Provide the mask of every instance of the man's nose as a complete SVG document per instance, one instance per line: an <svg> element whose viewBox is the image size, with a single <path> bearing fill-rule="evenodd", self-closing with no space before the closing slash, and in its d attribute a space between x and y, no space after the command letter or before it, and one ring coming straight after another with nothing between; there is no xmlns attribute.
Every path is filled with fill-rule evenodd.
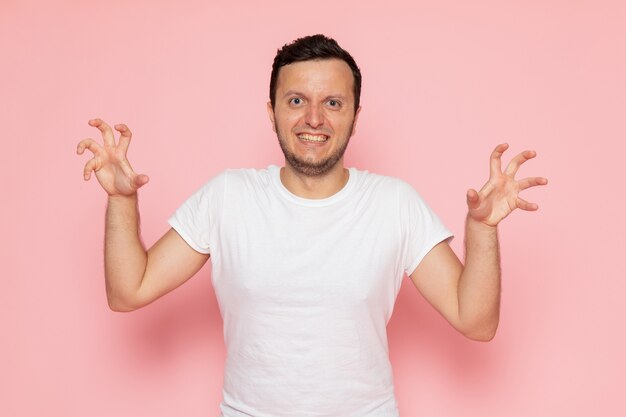
<svg viewBox="0 0 626 417"><path fill-rule="evenodd" d="M324 118L321 107L318 105L311 105L307 107L307 112L305 116L305 121L310 127L316 128L324 124Z"/></svg>

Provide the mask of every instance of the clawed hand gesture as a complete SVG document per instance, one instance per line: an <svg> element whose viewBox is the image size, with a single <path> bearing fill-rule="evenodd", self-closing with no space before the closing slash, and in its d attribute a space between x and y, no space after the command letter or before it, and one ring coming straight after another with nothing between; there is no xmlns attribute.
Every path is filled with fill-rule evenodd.
<svg viewBox="0 0 626 417"><path fill-rule="evenodd" d="M535 157L537 153L528 150L516 155L509 163L503 172L501 168L501 156L508 147L508 144L499 144L493 151L490 158L490 176L488 181L478 192L473 189L468 190L467 194L468 216L472 219L489 226L494 227L516 208L528 211L534 211L538 209L538 205L527 201L518 196L520 192L528 188L547 184L547 179L542 177L532 177L516 180L515 176L520 166L526 161Z"/></svg>
<svg viewBox="0 0 626 417"><path fill-rule="evenodd" d="M92 152L93 158L88 161L84 168L84 180L90 180L92 170L104 190L111 196L128 196L133 194L150 180L147 175L136 175L127 159L127 152L132 136L131 132L126 125L122 124L113 126L121 135L116 145L113 129L100 119L89 120L89 125L98 128L101 132L103 140L103 145L90 138L82 140L77 146L77 154L82 155L86 149Z"/></svg>

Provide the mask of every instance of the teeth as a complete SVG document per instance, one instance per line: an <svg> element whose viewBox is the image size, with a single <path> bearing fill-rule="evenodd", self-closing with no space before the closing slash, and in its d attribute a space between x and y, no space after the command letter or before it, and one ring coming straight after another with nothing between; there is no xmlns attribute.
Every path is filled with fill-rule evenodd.
<svg viewBox="0 0 626 417"><path fill-rule="evenodd" d="M312 142L325 142L328 138L328 136L322 135L301 134L297 136L299 139Z"/></svg>

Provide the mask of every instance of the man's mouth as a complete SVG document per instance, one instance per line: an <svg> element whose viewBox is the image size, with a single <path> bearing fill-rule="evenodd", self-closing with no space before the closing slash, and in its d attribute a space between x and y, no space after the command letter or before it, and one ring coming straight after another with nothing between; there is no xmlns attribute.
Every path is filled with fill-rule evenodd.
<svg viewBox="0 0 626 417"><path fill-rule="evenodd" d="M324 134L317 135L302 133L303 134L298 134L297 137L301 140L309 142L314 142L318 143L325 142L329 139L329 136L323 135Z"/></svg>

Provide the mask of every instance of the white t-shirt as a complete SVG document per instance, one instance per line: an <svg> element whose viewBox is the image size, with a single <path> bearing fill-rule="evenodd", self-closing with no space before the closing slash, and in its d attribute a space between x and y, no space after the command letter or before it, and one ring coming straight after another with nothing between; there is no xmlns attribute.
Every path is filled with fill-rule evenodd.
<svg viewBox="0 0 626 417"><path fill-rule="evenodd" d="M350 168L348 181L344 188L329 198L316 200L304 199L289 192L280 181L280 167L271 166L263 170L246 169L225 171L207 183L187 200L169 220L172 227L198 252L211 254L213 283L223 320L227 353L221 410L223 417L322 417L398 417L389 360L386 329L403 276L412 273L424 256L438 243L450 237L450 233L412 187L400 180Z"/></svg>

